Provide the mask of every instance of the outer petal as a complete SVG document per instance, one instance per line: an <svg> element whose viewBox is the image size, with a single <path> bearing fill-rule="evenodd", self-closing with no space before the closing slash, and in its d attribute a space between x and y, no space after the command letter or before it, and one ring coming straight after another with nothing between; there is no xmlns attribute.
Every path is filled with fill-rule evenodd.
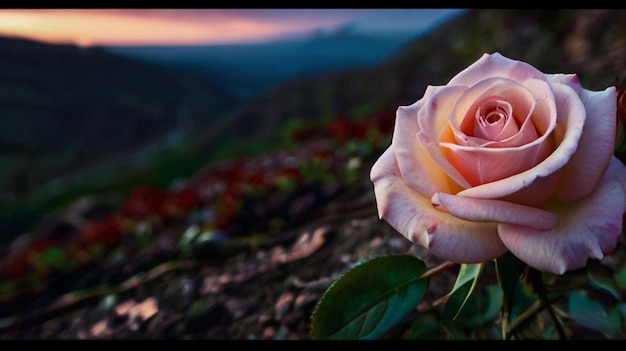
<svg viewBox="0 0 626 351"><path fill-rule="evenodd" d="M623 228L623 216L626 210L626 167L616 158L612 157L609 168L597 188L590 196L573 203L567 204L561 203L557 210L560 220L556 228L546 231L510 224L499 224L498 229L501 239L513 254L530 265L540 270L562 275L566 271L585 267L588 258L602 259L606 253L610 253L614 249Z"/></svg>
<svg viewBox="0 0 626 351"><path fill-rule="evenodd" d="M475 263L484 262L501 256L507 249L499 239L495 223L482 223L466 221L434 209L429 198L422 195L407 187L400 175L392 147L389 147L371 168L371 179L374 184L374 188L379 216L410 240L427 248L435 255L444 259L459 263Z"/></svg>
<svg viewBox="0 0 626 351"><path fill-rule="evenodd" d="M540 207L553 197L561 177L562 169L545 177L537 177L529 186L525 187L514 193L498 199L500 200L510 202L533 207Z"/></svg>
<svg viewBox="0 0 626 351"><path fill-rule="evenodd" d="M581 94L581 98L587 112L587 117L578 149L564 169L563 179L557 190L557 196L564 201L570 201L582 198L590 194L600 180L611 159L615 147L617 96L615 87L609 87L603 91L598 92L583 90Z"/></svg>
<svg viewBox="0 0 626 351"><path fill-rule="evenodd" d="M563 84L567 85L571 87L580 95L584 89L583 88L576 74L567 74L559 73L557 74L546 74L548 80L552 83L556 83Z"/></svg>
<svg viewBox="0 0 626 351"><path fill-rule="evenodd" d="M582 134L582 130L585 123L586 114L584 105L574 90L568 86L559 84L555 84L553 88L555 94L558 114L557 117L557 122L561 127L557 126L553 133L556 138L560 140L559 134L562 128L565 129L563 137L555 151L551 154L543 161L533 168L510 177L464 190L457 195L479 198L499 198L516 192L530 185L539 177L546 177L556 172L565 166L575 152Z"/></svg>
<svg viewBox="0 0 626 351"><path fill-rule="evenodd" d="M529 79L536 79L547 80L547 76L543 73L531 65L524 62L510 59L503 56L500 53L496 52L492 54L485 54L478 60L451 79L448 85L472 85L484 79L491 77L505 77L519 82L523 82Z"/></svg>
<svg viewBox="0 0 626 351"><path fill-rule="evenodd" d="M417 139L432 160L436 163L436 167L442 171L452 180L459 185L457 191L471 186L461 174L444 156L439 147L440 140L452 140L454 139L448 123L450 114L454 106L454 103L466 88L461 86L448 86L437 90L425 101L423 106L418 110L418 131L416 134ZM426 194L429 198L433 194Z"/></svg>
<svg viewBox="0 0 626 351"><path fill-rule="evenodd" d="M399 107L396 114L396 120L392 140L393 149L396 157L400 173L408 186L414 190L429 197L437 191L446 191L455 192L461 189L437 165L426 150L422 146L417 139L416 134L419 130L418 119L418 112L427 99L438 87L428 87L424 98L412 105Z"/></svg>
<svg viewBox="0 0 626 351"><path fill-rule="evenodd" d="M443 193L437 193L432 197L431 201L437 209L444 210L456 217L471 221L492 221L502 223L509 223L544 230L552 229L557 225L558 217L554 214L550 212L536 208L499 200L481 199L475 199Z"/></svg>

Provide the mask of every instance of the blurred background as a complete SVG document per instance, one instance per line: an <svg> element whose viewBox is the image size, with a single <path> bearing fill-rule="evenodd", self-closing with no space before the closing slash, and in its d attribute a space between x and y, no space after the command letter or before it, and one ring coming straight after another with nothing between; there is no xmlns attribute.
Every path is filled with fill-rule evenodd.
<svg viewBox="0 0 626 351"><path fill-rule="evenodd" d="M200 10L0 10L1 61L0 120L2 220L0 226L0 242L11 240L33 222L40 209L47 212L69 192L109 187L115 182L132 183L136 181L165 186L177 176L187 177L219 152L227 152L228 147L247 149L242 143L274 142L281 126L296 119L328 118L341 112L329 110L328 102L321 102L313 95L301 103L277 90L281 84L380 64L412 39L461 12L455 10ZM166 170L155 168L169 156L176 157L176 169ZM271 105L290 110L266 115ZM272 92L284 96L270 102ZM355 102L344 103L347 112ZM174 156L177 151L192 154ZM221 145L236 140L231 146Z"/></svg>
<svg viewBox="0 0 626 351"><path fill-rule="evenodd" d="M34 10L0 9L0 272L0 335L7 337L100 337L279 338L307 338L307 319L321 292L293 283L294 278L316 281L331 278L364 256L413 249L386 225L377 221L369 175L371 164L390 143L396 108L419 100L427 85L441 85L485 53L499 52L508 57L530 63L546 73L577 73L584 88L599 91L626 80L626 11L617 10L359 9L146 9ZM235 307L227 304L228 283L247 285ZM275 284L271 293L258 297L259 284ZM370 224L365 229L350 221L358 219ZM246 332L240 322L249 317Z"/></svg>

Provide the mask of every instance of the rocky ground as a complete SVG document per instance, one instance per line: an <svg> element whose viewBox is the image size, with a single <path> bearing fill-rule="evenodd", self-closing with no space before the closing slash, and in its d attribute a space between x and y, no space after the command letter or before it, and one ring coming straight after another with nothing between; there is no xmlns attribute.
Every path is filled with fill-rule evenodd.
<svg viewBox="0 0 626 351"><path fill-rule="evenodd" d="M373 193L369 185L365 182L347 198L328 205L317 218L253 248L236 249L219 259L202 259L216 248L204 247L193 258L165 260L167 249L156 249L150 245L129 264L107 267L95 266L79 275L82 280L114 281L113 276L128 277L113 287L91 283L91 289L51 297L51 292L41 294L25 303L15 315L2 319L0 326L0 338L7 339L236 339L310 340L310 317L322 294L338 276L359 260L378 255L410 252L423 257L430 267L437 264L436 259L430 258L377 217ZM443 276L434 279L429 293L433 299L443 296L450 287L451 280ZM165 228L154 242L165 247L174 240L176 228ZM140 261L154 263L142 271Z"/></svg>

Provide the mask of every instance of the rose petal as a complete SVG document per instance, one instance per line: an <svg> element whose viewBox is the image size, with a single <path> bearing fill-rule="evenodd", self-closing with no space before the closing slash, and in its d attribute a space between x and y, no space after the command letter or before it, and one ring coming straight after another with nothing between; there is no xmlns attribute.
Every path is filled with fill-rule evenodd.
<svg viewBox="0 0 626 351"><path fill-rule="evenodd" d="M537 177L530 185L519 190L509 195L503 197L498 199L504 201L511 202L533 207L540 207L548 200L553 197L560 180L562 172L562 170L559 170L545 177Z"/></svg>
<svg viewBox="0 0 626 351"><path fill-rule="evenodd" d="M419 130L417 118L417 112L422 106L427 99L437 88L431 87L426 89L425 97L413 105L399 107L396 113L396 120L392 140L393 148L400 172L407 185L420 193L427 195L429 197L437 191L448 191L442 189L447 189L453 193L462 189L452 181L437 165L419 142L415 135Z"/></svg>
<svg viewBox="0 0 626 351"><path fill-rule="evenodd" d="M587 112L587 117L578 148L568 164L564 168L564 174L556 195L563 201L570 201L579 199L589 195L600 180L611 159L615 147L616 125L616 87L610 87L600 92L582 90L581 98Z"/></svg>
<svg viewBox="0 0 626 351"><path fill-rule="evenodd" d="M519 133L519 127L515 117L512 105L507 101L494 97L488 99L484 105L479 107L476 111L474 118L475 123L472 131L472 135L485 140L491 140L495 142L499 142L510 138ZM537 136L535 132L533 139ZM488 142L484 144L490 144Z"/></svg>
<svg viewBox="0 0 626 351"><path fill-rule="evenodd" d="M478 186L482 184L493 182L515 175L532 168L546 157L548 149L545 145L550 145L553 143L535 144L525 148L506 149L488 148L473 148L463 147L453 144L441 143L441 152L444 156L464 177L473 186Z"/></svg>
<svg viewBox="0 0 626 351"><path fill-rule="evenodd" d="M560 219L556 228L547 231L511 224L502 223L498 227L501 239L513 254L536 269L557 274L562 274L567 271L585 267L588 258L601 259L615 248L618 238L622 234L623 222L623 217L626 210L626 167L617 159L613 156L606 173L597 188L590 196L575 202L553 204Z"/></svg>
<svg viewBox="0 0 626 351"><path fill-rule="evenodd" d="M529 64L524 62L510 59L503 56L500 53L496 52L492 54L485 54L478 60L459 73L449 81L448 85L460 85L469 86L490 77L502 77L511 79L521 83L529 79L534 79L547 80L547 76L536 68Z"/></svg>
<svg viewBox="0 0 626 351"><path fill-rule="evenodd" d="M554 128L558 120L558 108L555 99L555 93L551 85L547 84L543 81L535 79L529 79L523 84L528 90L532 92L536 102L531 115L532 123L537 130L539 135L545 135L551 133Z"/></svg>
<svg viewBox="0 0 626 351"><path fill-rule="evenodd" d="M579 96L583 92L583 88L576 74L567 74L559 73L557 74L546 74L548 81L552 83L564 84L569 86L573 88Z"/></svg>
<svg viewBox="0 0 626 351"><path fill-rule="evenodd" d="M558 171L568 162L576 150L582 134L582 129L586 119L585 107L576 93L571 87L559 84L554 84L553 89L558 107L557 122L561 127L557 126L552 134L553 139L561 139L560 133L564 128L564 134L561 141L557 143L559 147L542 162L528 170L500 180L466 189L457 194L458 195L476 198L500 198L514 193L530 185L539 177L546 177Z"/></svg>
<svg viewBox="0 0 626 351"><path fill-rule="evenodd" d="M482 223L466 221L436 210L432 205L430 199L408 188L401 177L395 160L393 150L389 147L374 165L371 172L371 179L374 184L374 188L379 216L414 243L424 246L437 256L444 259L459 263L476 263L488 261L502 255L507 250L500 240L494 223Z"/></svg>
<svg viewBox="0 0 626 351"><path fill-rule="evenodd" d="M454 106L453 104L465 89L465 87L455 86L449 86L447 87L440 87L433 92L418 111L418 130L415 136L426 152L436 165L435 167L439 169L443 172L454 182L458 184L459 190L470 187L469 183L453 165L444 157L439 148L439 144L440 140L455 140L448 123L448 118ZM434 193L423 193L429 197Z"/></svg>
<svg viewBox="0 0 626 351"><path fill-rule="evenodd" d="M557 216L550 212L536 208L508 202L504 201L487 199L477 199L443 193L436 193L430 200L436 208L440 210L444 210L456 217L471 221L492 221L502 223L509 223L544 230L553 229L556 225L558 220Z"/></svg>

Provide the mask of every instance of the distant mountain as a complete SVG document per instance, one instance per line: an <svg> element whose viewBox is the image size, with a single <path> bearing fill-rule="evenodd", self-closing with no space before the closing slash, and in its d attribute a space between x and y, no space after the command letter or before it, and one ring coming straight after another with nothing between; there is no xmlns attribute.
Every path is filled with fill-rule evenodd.
<svg viewBox="0 0 626 351"><path fill-rule="evenodd" d="M416 33L408 31L379 34L369 33L364 35L355 24L349 24L334 31L317 31L310 36L277 40L272 42L257 44L151 47L104 47L105 51L153 63L157 63L198 75L243 100L258 95L287 81L348 70L373 66L382 62L415 37Z"/></svg>
<svg viewBox="0 0 626 351"><path fill-rule="evenodd" d="M6 199L7 194L21 195L61 174L122 155L141 146L155 143L170 133L183 127L192 128L194 124L205 125L238 103L238 99L222 89L192 75L186 75L112 54L99 49L86 49L68 45L49 45L22 39L0 38L0 170L0 199Z"/></svg>
<svg viewBox="0 0 626 351"><path fill-rule="evenodd" d="M424 35L453 18L462 14L468 10L464 9L444 8L387 8L385 9L376 9L372 11L364 11L362 15L355 18L346 24L352 32L370 35L385 35L389 36L394 35L405 35L409 33L415 37Z"/></svg>

